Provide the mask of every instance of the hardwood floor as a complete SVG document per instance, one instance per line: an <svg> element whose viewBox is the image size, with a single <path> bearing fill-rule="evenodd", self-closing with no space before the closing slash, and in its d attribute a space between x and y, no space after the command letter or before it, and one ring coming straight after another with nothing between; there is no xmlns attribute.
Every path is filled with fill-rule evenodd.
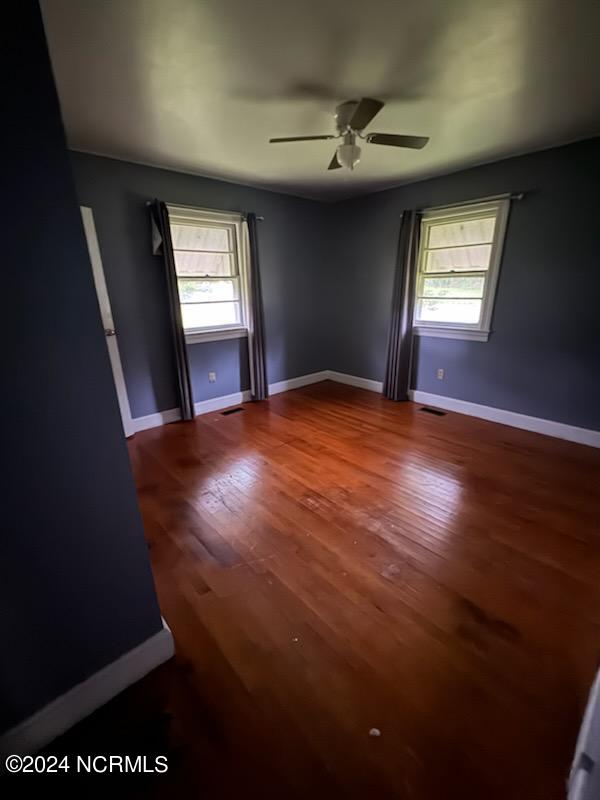
<svg viewBox="0 0 600 800"><path fill-rule="evenodd" d="M551 800L565 797L565 783L582 714L600 655L600 451L455 414L432 416L413 403L395 404L369 392L327 382L279 395L229 416L217 413L137 434L129 445L160 603L177 643L178 659L151 679L160 685L160 705L169 710L182 783L198 781L199 796L224 798L246 793L259 797Z"/></svg>

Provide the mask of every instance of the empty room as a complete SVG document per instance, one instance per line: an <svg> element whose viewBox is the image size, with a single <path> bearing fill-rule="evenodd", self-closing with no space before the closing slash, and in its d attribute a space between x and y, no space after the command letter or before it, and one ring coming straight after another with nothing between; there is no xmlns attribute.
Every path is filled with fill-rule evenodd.
<svg viewBox="0 0 600 800"><path fill-rule="evenodd" d="M600 3L596 0L296 0L25 0L4 20L4 158L2 204L6 326L3 444L5 517L1 539L0 776L4 797L22 797L33 784L86 797L97 791L132 798L377 798L395 800L599 800L600 787Z"/></svg>

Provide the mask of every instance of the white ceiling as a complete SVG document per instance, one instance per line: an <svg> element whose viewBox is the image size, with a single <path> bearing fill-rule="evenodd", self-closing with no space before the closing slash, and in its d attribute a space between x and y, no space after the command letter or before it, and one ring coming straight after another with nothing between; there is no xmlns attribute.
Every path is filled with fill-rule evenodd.
<svg viewBox="0 0 600 800"><path fill-rule="evenodd" d="M263 0L41 0L46 28L70 147L324 199L345 197L600 133L600 0ZM269 136L307 135L333 132L332 110L339 101L370 95L388 103L367 130L431 136L430 144L420 152L366 144L357 170L326 171L336 142L268 144Z"/></svg>

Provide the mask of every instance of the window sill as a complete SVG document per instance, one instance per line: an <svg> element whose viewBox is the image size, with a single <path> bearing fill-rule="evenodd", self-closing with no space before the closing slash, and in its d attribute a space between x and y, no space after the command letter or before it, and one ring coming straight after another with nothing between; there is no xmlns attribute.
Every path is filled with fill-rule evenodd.
<svg viewBox="0 0 600 800"><path fill-rule="evenodd" d="M414 334L419 336L466 340L479 341L488 341L490 333L489 331L481 330L464 329L456 328L432 327L413 327Z"/></svg>
<svg viewBox="0 0 600 800"><path fill-rule="evenodd" d="M232 339L245 338L248 334L247 328L238 327L239 328L219 329L200 331L195 331L186 332L185 337L187 344L192 344Z"/></svg>

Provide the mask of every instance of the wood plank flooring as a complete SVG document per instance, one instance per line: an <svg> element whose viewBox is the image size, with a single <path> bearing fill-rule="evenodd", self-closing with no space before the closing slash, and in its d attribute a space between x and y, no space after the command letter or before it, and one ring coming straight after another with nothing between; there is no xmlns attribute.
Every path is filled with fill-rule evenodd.
<svg viewBox="0 0 600 800"><path fill-rule="evenodd" d="M226 417L218 413L140 433L129 444L161 608L175 636L178 658L147 682L149 695L168 713L177 750L181 786L196 786L201 797L369 798L513 800L552 800L565 797L565 782L586 697L600 659L600 451L459 415L431 416L412 403L397 404L365 391L327 382L279 395Z"/></svg>

